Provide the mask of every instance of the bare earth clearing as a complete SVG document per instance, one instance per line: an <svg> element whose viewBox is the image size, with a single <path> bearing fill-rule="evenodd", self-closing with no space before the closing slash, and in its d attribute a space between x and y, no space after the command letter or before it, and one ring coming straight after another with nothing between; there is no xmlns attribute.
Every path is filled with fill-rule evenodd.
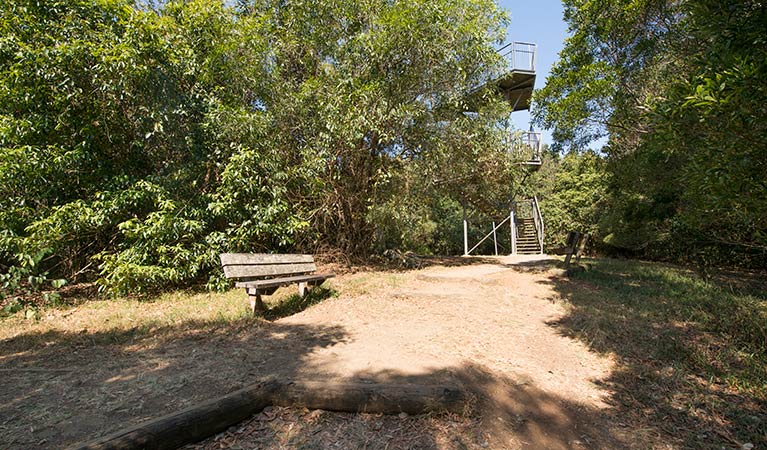
<svg viewBox="0 0 767 450"><path fill-rule="evenodd" d="M363 272L340 276L329 283L339 294L294 315L270 322L245 316L247 302L241 289L223 295L200 294L136 303L133 310L113 311L108 302L89 302L72 309L54 310L37 321L6 322L0 330L0 448L57 448L95 437L237 389L259 377L273 376L386 383L454 383L477 395L473 409L463 416L390 417L272 408L193 448L587 448L661 447L648 433L627 428L609 406L611 391L604 383L615 366L609 357L597 354L558 330L558 322L567 312L553 281L556 277L545 261L518 263L510 258L454 260L452 268L441 266L406 272ZM95 331L87 328L93 320L115 324ZM131 314L154 319L131 327ZM184 310L173 309L176 303L188 304Z"/></svg>

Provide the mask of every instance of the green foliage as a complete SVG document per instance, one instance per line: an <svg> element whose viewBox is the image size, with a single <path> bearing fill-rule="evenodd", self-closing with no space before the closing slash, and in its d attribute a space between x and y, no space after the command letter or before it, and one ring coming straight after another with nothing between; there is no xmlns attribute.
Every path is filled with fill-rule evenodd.
<svg viewBox="0 0 767 450"><path fill-rule="evenodd" d="M470 158L499 146L496 123L508 112L501 101L487 97L487 114L479 118L464 114L464 94L497 69L500 62L492 44L504 36L505 16L491 0L389 1L238 2L236 8L217 0L159 2L151 7L128 0L33 1L9 0L0 7L0 272L16 273L17 261L43 254L27 273L35 277L47 273L73 281L96 280L108 294L145 291L205 279L211 289L226 286L217 272L217 254L224 251L311 251L319 246L334 247L351 254L368 254L378 233L375 221L403 224L422 213L414 199L431 195L423 188L404 210L396 202L404 196L387 182L429 168L416 184L428 187L428 176L481 178ZM408 246L423 242L439 228L432 216L427 215L396 242ZM388 203L403 215L388 222L374 208Z"/></svg>
<svg viewBox="0 0 767 450"><path fill-rule="evenodd" d="M28 255L16 265L9 267L7 272L0 274L0 316L15 314L29 304L34 307L34 300L41 298L45 303L56 302L60 297L56 291L68 283L63 279L49 279L48 272L41 273L35 269L47 252L43 251L33 256ZM28 316L36 314L33 308L28 310Z"/></svg>
<svg viewBox="0 0 767 450"><path fill-rule="evenodd" d="M767 98L767 12L758 1L689 1L679 2L626 0L617 2L565 2L565 17L573 31L545 87L537 95L537 122L553 127L560 148L581 149L598 137L609 134L606 151L610 176L609 207L602 221L606 243L651 257L689 260L709 264L734 264L762 268L767 258L767 193L765 181L767 145L765 122Z"/></svg>
<svg viewBox="0 0 767 450"><path fill-rule="evenodd" d="M568 231L577 231L591 235L590 241L599 243L603 238L599 226L609 202L607 197L608 175L605 170L605 159L592 151L581 153L568 153L563 157L545 158L545 173L536 174L538 178L531 180L531 184L541 186L537 194L540 200L540 204L546 227L545 246L550 249L565 247Z"/></svg>

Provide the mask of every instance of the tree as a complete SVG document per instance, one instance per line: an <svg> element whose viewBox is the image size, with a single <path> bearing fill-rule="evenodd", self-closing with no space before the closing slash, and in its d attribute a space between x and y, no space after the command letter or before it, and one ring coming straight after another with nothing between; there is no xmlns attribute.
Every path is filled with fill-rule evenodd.
<svg viewBox="0 0 767 450"><path fill-rule="evenodd" d="M600 242L604 238L600 226L605 211L609 208L607 190L609 179L605 158L592 151L581 152L570 152L561 157L557 154L544 153L544 161L541 168L530 180L529 187L534 195L538 196L545 221L545 246L550 249L565 247L568 232L575 231L589 234L592 242Z"/></svg>
<svg viewBox="0 0 767 450"><path fill-rule="evenodd" d="M765 10L758 2L726 1L681 2L626 0L617 2L565 1L565 17L572 33L545 87L537 95L536 122L553 127L557 148L574 150L583 149L600 136L610 136L604 151L608 156L611 206L601 220L609 229L605 236L609 244L662 258L691 258L723 263L762 264L767 251L765 212L767 208L764 185L766 143L763 126L766 74L764 44L767 34Z"/></svg>
<svg viewBox="0 0 767 450"><path fill-rule="evenodd" d="M485 95L487 115L466 114L465 95L502 67L492 44L504 35L505 16L491 0L452 0L401 2L362 0L300 2L265 1L228 3L214 0L155 2L120 0L33 1L13 0L0 4L0 267L18 282L28 275L64 277L74 281L96 279L110 293L136 292L209 278L211 288L224 282L216 276L217 254L224 251L279 251L333 247L352 255L367 255L377 231L370 209L402 195L388 180L403 180L415 165L444 174L454 158L466 160L483 148L491 154L500 147L496 125L505 113L500 100ZM457 166L459 178L469 166Z"/></svg>

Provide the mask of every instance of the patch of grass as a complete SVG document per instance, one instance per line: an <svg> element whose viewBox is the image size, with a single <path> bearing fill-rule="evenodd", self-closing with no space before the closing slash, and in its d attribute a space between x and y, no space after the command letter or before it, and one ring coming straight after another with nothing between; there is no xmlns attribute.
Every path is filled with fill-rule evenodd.
<svg viewBox="0 0 767 450"><path fill-rule="evenodd" d="M292 315L302 311L313 305L317 304L331 297L335 297L339 294L331 288L320 286L312 288L303 298L296 293L275 302L269 302L275 305L271 307L264 313L264 317L268 320L274 320Z"/></svg>
<svg viewBox="0 0 767 450"><path fill-rule="evenodd" d="M85 332L98 335L103 342L117 344L149 335L161 329L189 324L205 323L211 326L222 326L257 319L252 317L247 297L242 289L233 289L224 293L184 291L173 291L149 297L108 299L72 299L65 304L53 304L17 310L0 318L0 340L25 332L32 340L36 335L43 339L52 331L67 332ZM282 289L266 299L271 307L264 316L268 321L295 314L328 298L339 295L332 287L319 287L312 288L306 297L302 298L289 289Z"/></svg>
<svg viewBox="0 0 767 450"><path fill-rule="evenodd" d="M331 286L340 285L338 290L346 295L354 297L367 295L383 288L395 288L402 285L412 274L402 273L378 271L374 272L359 272L350 276L345 277L343 283L337 279L333 280Z"/></svg>
<svg viewBox="0 0 767 450"><path fill-rule="evenodd" d="M182 291L172 292L146 299L107 299L74 301L63 307L50 306L36 309L34 316L21 311L0 319L0 339L8 338L23 332L29 336L43 336L52 331L77 333L82 332L95 333L108 341L112 335L122 340L135 338L149 334L158 329L189 323L203 322L224 325L236 322L250 316L247 299L242 296L241 290L234 290L224 293L194 293Z"/></svg>
<svg viewBox="0 0 767 450"><path fill-rule="evenodd" d="M767 285L763 279L748 274L702 275L692 270L668 265L629 261L599 259L587 261L592 270L575 274L569 282L557 281L556 286L567 300L570 314L557 324L564 333L582 339L594 350L615 355L620 366L610 380L618 407L638 419L658 424L675 439L692 448L719 448L746 443L767 443Z"/></svg>

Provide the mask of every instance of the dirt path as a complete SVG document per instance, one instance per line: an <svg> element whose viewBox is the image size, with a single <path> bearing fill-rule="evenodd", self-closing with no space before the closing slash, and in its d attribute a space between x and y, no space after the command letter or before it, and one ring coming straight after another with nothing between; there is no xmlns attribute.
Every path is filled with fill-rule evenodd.
<svg viewBox="0 0 767 450"><path fill-rule="evenodd" d="M589 352L583 344L560 335L555 324L565 311L547 280L551 275L542 270L522 271L507 266L520 261L500 257L496 263L456 267L431 268L393 278L382 284L370 287L363 272L340 281L340 297L325 302L299 314L280 320L280 324L304 327L319 323L347 331L346 339L332 346L316 348L305 356L298 372L299 377L368 380L382 383L402 381L460 383L468 390L478 393L479 421L475 437L467 438L467 423L457 422L464 436L461 442L431 422L418 423L415 428L433 436L418 444L403 444L400 448L609 448L622 446L612 433L603 397L609 394L597 383L608 375L612 365L609 360ZM366 436L369 449L390 440L370 440L371 430L357 418L340 415L326 415L326 423L316 430L300 413L291 412L284 419L284 423L299 424L313 432L294 433L293 438L271 447L262 442L254 448L331 447L334 442L344 448L356 448L349 435ZM342 438L321 440L304 438L323 429L347 429ZM366 286L361 293L342 294L358 284ZM263 416L252 424L263 427ZM232 443L242 444L234 434ZM210 449L218 445L210 440Z"/></svg>
<svg viewBox="0 0 767 450"><path fill-rule="evenodd" d="M328 347L317 348L306 356L301 372L307 376L320 374L334 378L365 377L376 379L383 377L419 377L461 372L466 366L480 366L488 371L501 374L519 384L535 384L537 388L572 401L600 407L603 393L593 382L603 377L610 370L610 362L591 353L580 343L558 335L555 323L563 313L562 305L554 301L556 295L544 281L547 275L521 272L495 265L425 269L391 287L379 289L369 295L355 296L342 295L294 316L279 320L283 324L305 326L318 323L347 330L347 341Z"/></svg>
<svg viewBox="0 0 767 450"><path fill-rule="evenodd" d="M616 448L624 446L604 400L611 393L599 384L612 370L611 360L588 351L584 345L559 333L556 325L566 308L549 282L553 275L534 263L511 267L516 261L500 258L493 260L459 261L456 267L436 267L401 273L365 272L339 277L332 282L339 295L297 314L271 323L244 320L232 324L196 319L185 320L182 328L162 327L132 336L123 332L94 333L87 330L31 331L0 340L0 366L11 372L0 389L0 448L57 447L90 438L237 389L256 377L273 375L319 379L326 378L383 382L457 382L477 396L474 414L465 417L423 418L388 418L324 413L320 422L316 414L302 411L268 411L244 425L193 448L222 448L222 435L233 448L326 448L332 440L340 448L479 448ZM13 372L15 367L78 368L73 373ZM285 426L267 434L264 423L272 424L278 415ZM60 319L59 326L90 312L83 309Z"/></svg>

